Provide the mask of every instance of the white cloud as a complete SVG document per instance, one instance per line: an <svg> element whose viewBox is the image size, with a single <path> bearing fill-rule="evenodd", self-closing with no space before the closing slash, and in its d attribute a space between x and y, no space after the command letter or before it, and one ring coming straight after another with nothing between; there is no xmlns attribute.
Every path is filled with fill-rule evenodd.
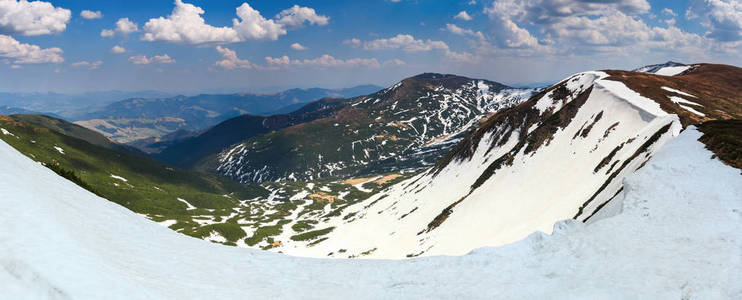
<svg viewBox="0 0 742 300"><path fill-rule="evenodd" d="M471 35L475 33L470 29L465 29L458 26L454 24L450 24L450 23L446 25L446 30L454 34L461 35Z"/></svg>
<svg viewBox="0 0 742 300"><path fill-rule="evenodd" d="M222 56L224 58L221 60L216 62L215 65L219 66L226 69L250 69L254 66L247 60L243 60L238 58L236 52L230 49L217 46L216 49Z"/></svg>
<svg viewBox="0 0 742 300"><path fill-rule="evenodd" d="M127 36L132 33L139 31L138 25L132 21L127 18L120 18L116 23L116 28L112 30L107 29L101 30L101 37L112 37L116 34L123 36Z"/></svg>
<svg viewBox="0 0 742 300"><path fill-rule="evenodd" d="M71 11L63 8L55 7L50 2L36 1L30 2L23 0L18 1L14 0L2 0L0 3L0 32L11 34L18 34L30 36L50 34L62 32L66 29L66 25L70 19L71 15Z"/></svg>
<svg viewBox="0 0 742 300"><path fill-rule="evenodd" d="M378 68L382 65L374 58L369 59L361 58L353 58L344 60L335 58L326 54L313 59L306 59L302 60L296 59L291 59L287 56L277 57L278 58L266 57L267 68L275 68L302 67L332 68L345 67L343 68L354 67Z"/></svg>
<svg viewBox="0 0 742 300"><path fill-rule="evenodd" d="M49 63L61 63L65 61L61 55L64 52L58 47L43 49L36 45L24 44L19 42L10 36L0 34L0 57L8 59L9 63L11 60L13 64L26 64Z"/></svg>
<svg viewBox="0 0 742 300"><path fill-rule="evenodd" d="M85 19L99 19L103 16L101 12L99 11L82 10L80 13L80 16Z"/></svg>
<svg viewBox="0 0 742 300"><path fill-rule="evenodd" d="M126 52L126 49L124 47L117 45L113 47L112 47L110 51L112 53L117 54L121 54Z"/></svg>
<svg viewBox="0 0 742 300"><path fill-rule="evenodd" d="M532 52L557 53L567 54L597 52L626 53L629 47L635 52L649 49L663 51L672 50L676 51L702 48L702 44L691 45L702 41L700 36L682 31L674 26L674 21L667 21L668 27L653 27L646 24L640 16L649 12L650 6L646 0L613 0L609 1L587 0L497 0L484 9L492 21L494 46L500 49L527 49ZM532 28L533 33L525 28ZM670 48L670 46L686 48Z"/></svg>
<svg viewBox="0 0 742 300"><path fill-rule="evenodd" d="M456 16L455 14L454 18L457 19L468 21L469 21L473 19L466 11L460 11Z"/></svg>
<svg viewBox="0 0 742 300"><path fill-rule="evenodd" d="M163 17L152 19L145 23L143 28L144 34L141 40L148 41L162 41L193 44L237 42L240 41L237 33L233 28L227 27L216 27L206 24L204 19L200 16L206 12L199 7L177 0L175 0L175 7L172 12L167 18Z"/></svg>
<svg viewBox="0 0 742 300"><path fill-rule="evenodd" d="M686 13L686 18L691 19L699 19L701 24L708 30L706 36L722 42L734 42L742 40L742 1L738 0L694 0Z"/></svg>
<svg viewBox="0 0 742 300"><path fill-rule="evenodd" d="M383 63L383 66L387 67L388 66L400 66L405 65L407 64L403 61L399 59L390 59L392 60L388 60Z"/></svg>
<svg viewBox="0 0 742 300"><path fill-rule="evenodd" d="M277 23L273 20L265 19L258 11L254 9L247 3L244 3L236 9L236 14L242 21L238 21L237 19L233 20L233 26L240 36L240 41L253 40L277 40L279 36L285 35L287 31L283 25Z"/></svg>
<svg viewBox="0 0 742 300"><path fill-rule="evenodd" d="M364 43L364 49L369 50L379 50L400 49L409 52L429 51L438 49L441 50L448 50L449 48L447 44L443 41L423 40L415 39L412 35L406 34L399 34L396 36L385 39L377 39Z"/></svg>
<svg viewBox="0 0 742 300"><path fill-rule="evenodd" d="M361 46L362 44L360 40L356 38L352 38L352 39L345 40L343 41L343 45L345 45L349 46L353 48L357 48Z"/></svg>
<svg viewBox="0 0 742 300"><path fill-rule="evenodd" d="M327 25L329 21L329 17L322 15L318 15L314 9L306 7L302 7L295 5L288 9L284 10L275 16L276 23L281 24L287 27L300 27L306 22L312 25L316 25L321 26Z"/></svg>
<svg viewBox="0 0 742 300"><path fill-rule="evenodd" d="M145 65L154 63L165 64L170 64L175 63L175 60L170 57L166 54L162 55L156 55L150 58L144 55L140 55L134 56L129 58L129 61L135 64L141 65Z"/></svg>
<svg viewBox="0 0 742 300"><path fill-rule="evenodd" d="M131 33L136 32L139 30L137 24L131 21L127 18L120 18L116 23L116 27L115 31L123 35L127 35Z"/></svg>
<svg viewBox="0 0 742 300"><path fill-rule="evenodd" d="M245 59L241 59L237 56L236 52L230 49L219 46L215 48L222 56L222 60L217 61L215 65L229 70L236 69L266 69L270 70L294 68L318 68L322 69L333 68L350 68L357 67L378 68L382 65L374 58L368 59L362 58L338 59L326 54L313 59L292 59L288 56L274 57L265 57L266 65L257 65L252 63ZM405 63L400 60L395 59L385 62L385 65L400 65Z"/></svg>
<svg viewBox="0 0 742 300"><path fill-rule="evenodd" d="M471 62L475 60L474 56L468 53L463 53L452 51L446 43L442 41L415 39L414 36L407 34L399 34L393 37L378 39L362 43L365 50L400 50L413 53L415 52L440 51L447 57L453 60L464 62ZM472 34L477 35L473 31Z"/></svg>
<svg viewBox="0 0 742 300"><path fill-rule="evenodd" d="M663 14L674 17L678 15L671 9L669 8L663 8L662 11Z"/></svg>
<svg viewBox="0 0 742 300"><path fill-rule="evenodd" d="M281 12L276 16L276 20L266 18L246 2L236 8L237 18L233 19L232 27L218 27L207 24L202 16L205 12L202 8L188 3L184 3L180 0L175 0L175 6L170 16L150 19L144 26L142 40L154 42L159 41L188 44L221 44L243 42L250 40L277 40L279 36L286 35L288 28L299 27L307 22L312 25L327 25L329 18L316 14L315 10L307 7L295 6Z"/></svg>
<svg viewBox="0 0 742 300"><path fill-rule="evenodd" d="M101 37L113 37L115 34L116 33L112 30L107 29L103 29L100 34Z"/></svg>
<svg viewBox="0 0 742 300"><path fill-rule="evenodd" d="M307 50L308 48L298 43L294 43L289 46L294 50L301 51Z"/></svg>
<svg viewBox="0 0 742 300"><path fill-rule="evenodd" d="M86 67L92 70L94 69L98 69L103 63L102 61L97 61L90 63L92 62L85 61L81 61L79 62L71 63L70 66L75 67Z"/></svg>

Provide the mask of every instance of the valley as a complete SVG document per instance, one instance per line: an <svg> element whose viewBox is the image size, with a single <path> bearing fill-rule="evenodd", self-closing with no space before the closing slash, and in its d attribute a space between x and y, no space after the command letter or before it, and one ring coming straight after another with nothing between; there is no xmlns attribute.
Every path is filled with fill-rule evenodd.
<svg viewBox="0 0 742 300"><path fill-rule="evenodd" d="M176 162L180 156L191 159L174 164L197 171L185 171L163 166L141 169L130 166L158 165L131 148L112 143L99 134L58 119L20 114L0 121L5 134L1 138L29 156L91 190L177 232L218 243L304 256L343 258L404 258L444 254L464 254L479 247L502 245L516 241L535 231L550 233L554 222L568 218L590 223L624 191L623 179L645 165L658 150L687 126L715 120L740 119L738 90L732 85L719 86L722 81L742 77L738 68L714 65L692 65L684 75L666 76L613 70L579 73L543 90L515 90L492 83L448 75L422 74L365 97L316 101L291 114L263 117L245 116L226 121L203 134L174 143L161 152ZM280 177L266 176L283 162L287 171L293 168L287 155L318 158L306 169ZM250 170L244 157L265 160L264 168L246 173L232 173L228 170ZM102 164L114 154L123 165ZM182 181L173 181L167 171L183 173ZM229 162L214 171L205 162ZM257 156L262 151L276 158L271 164L270 156ZM378 117L357 118L361 112ZM736 154L724 154L734 164ZM521 182L538 183L537 190ZM248 185L234 183L219 173Z"/></svg>

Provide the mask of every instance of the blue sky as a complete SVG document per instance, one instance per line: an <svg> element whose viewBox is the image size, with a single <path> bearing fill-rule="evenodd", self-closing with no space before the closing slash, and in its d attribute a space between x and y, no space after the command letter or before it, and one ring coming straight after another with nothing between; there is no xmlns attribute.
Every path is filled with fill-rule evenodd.
<svg viewBox="0 0 742 300"><path fill-rule="evenodd" d="M488 79L515 85L555 81L576 72L594 69L635 67L669 60L739 64L742 35L742 0L611 0L464 0L444 1L422 0L312 1L169 1L45 1L32 3L14 0L2 0L0 8L0 91L46 91L73 92L107 90L139 90L150 89L182 93L273 90L292 87L345 87L360 84L388 85L405 77L424 72L443 72Z"/></svg>

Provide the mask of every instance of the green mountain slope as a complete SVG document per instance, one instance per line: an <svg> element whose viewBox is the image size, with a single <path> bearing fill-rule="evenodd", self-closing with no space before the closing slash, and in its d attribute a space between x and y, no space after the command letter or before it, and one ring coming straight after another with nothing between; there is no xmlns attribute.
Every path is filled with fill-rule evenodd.
<svg viewBox="0 0 742 300"><path fill-rule="evenodd" d="M298 124L329 116L335 113L341 108L349 104L349 100L343 99L328 99L313 102L292 113L281 115L266 116L244 115L227 120L213 127L197 136L180 140L167 147L159 153L153 154L154 158L164 163L188 169L193 168L202 170L209 156L222 150L227 147L252 137Z"/></svg>
<svg viewBox="0 0 742 300"><path fill-rule="evenodd" d="M14 119L38 125L52 130L67 136L83 140L94 145L143 157L147 155L135 148L113 142L100 133L76 124L68 122L58 118L37 114L15 114L11 116Z"/></svg>
<svg viewBox="0 0 742 300"><path fill-rule="evenodd" d="M157 221L168 219L178 221L179 231L193 236L202 237L210 232L213 228L202 226L193 220L193 216L205 214L213 216L226 216L231 214L233 208L239 205L239 200L267 196L267 191L260 186L245 186L215 175L175 169L148 159L95 145L83 140L62 134L52 129L11 117L0 116L0 138L24 154L48 167L63 176L103 197L128 208L135 212L146 215ZM66 128L75 127L56 119L51 125ZM229 228L229 224L215 225L217 231ZM49 120L41 117L34 120Z"/></svg>

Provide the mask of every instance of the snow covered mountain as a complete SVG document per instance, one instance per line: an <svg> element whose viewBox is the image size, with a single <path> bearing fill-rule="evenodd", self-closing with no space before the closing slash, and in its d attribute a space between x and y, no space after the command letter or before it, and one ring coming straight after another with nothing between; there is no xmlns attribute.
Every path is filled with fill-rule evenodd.
<svg viewBox="0 0 742 300"><path fill-rule="evenodd" d="M527 99L537 90L529 89L512 89L499 83L456 76L428 73L406 79L389 88L370 95L352 99L347 106L338 106L338 110L332 116L300 124L267 134L251 138L225 149L211 159L208 169L242 182L258 182L284 180L312 180L322 178L342 178L389 172L412 171L430 166L443 156L455 143L489 114L511 107Z"/></svg>
<svg viewBox="0 0 742 300"><path fill-rule="evenodd" d="M421 258L401 261L383 260L323 260L291 257L257 250L222 246L180 235L95 195L64 179L0 141L0 226L0 283L3 299L119 299L288 298L292 299L465 298L578 298L739 299L742 295L742 262L739 254L742 250L742 183L738 170L723 164L698 141L702 134L690 127L656 153L643 169L625 179L625 188L603 215L596 215L587 226L575 221L557 222L551 236L538 232L506 247L479 249L465 256Z"/></svg>
<svg viewBox="0 0 742 300"><path fill-rule="evenodd" d="M675 62L669 61L662 64L657 64L645 66L632 71L636 72L640 72L666 76L672 76L677 75L691 68L693 66Z"/></svg>
<svg viewBox="0 0 742 300"><path fill-rule="evenodd" d="M488 119L434 167L347 208L331 220L314 220L321 233L312 239L285 241L273 250L291 254L322 257L398 258L433 255L460 255L479 247L502 245L521 239L534 231L550 232L555 221L566 219L589 221L625 189L623 179L643 166L665 143L678 135L684 126L714 119L742 119L742 69L717 65L698 65L690 72L673 77L622 71L585 72L570 77L513 108L499 112Z"/></svg>

